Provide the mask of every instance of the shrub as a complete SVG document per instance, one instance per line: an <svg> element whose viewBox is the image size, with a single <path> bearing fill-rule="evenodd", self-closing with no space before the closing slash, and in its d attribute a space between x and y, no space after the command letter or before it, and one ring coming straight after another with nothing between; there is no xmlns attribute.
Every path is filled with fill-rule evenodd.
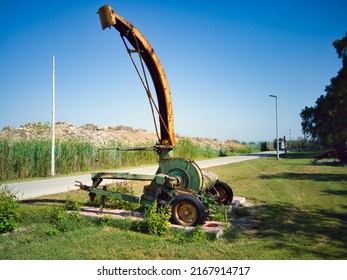
<svg viewBox="0 0 347 280"><path fill-rule="evenodd" d="M64 204L66 210L75 211L79 211L80 209L80 203L71 198L71 195L67 195L67 198L65 202L65 206Z"/></svg>
<svg viewBox="0 0 347 280"><path fill-rule="evenodd" d="M227 220L226 217L226 212L228 208L227 206L217 204L213 198L214 197L206 192L202 192L200 195L200 199L203 203L204 206L207 210L209 214L208 216L208 220L211 220L224 222Z"/></svg>
<svg viewBox="0 0 347 280"><path fill-rule="evenodd" d="M60 231L67 231L66 223L67 219L67 214L65 208L66 207L54 207L49 213L49 221Z"/></svg>
<svg viewBox="0 0 347 280"><path fill-rule="evenodd" d="M171 212L171 207L169 206L158 206L156 202L154 204L147 206L145 212L145 216L143 224L143 228L142 231L149 234L162 236L168 232L171 222L170 224Z"/></svg>
<svg viewBox="0 0 347 280"><path fill-rule="evenodd" d="M207 234L202 230L202 226L200 225L199 225L194 228L194 229L189 232L188 231L187 237L188 237L190 241L197 242L202 241L206 241L208 238Z"/></svg>
<svg viewBox="0 0 347 280"><path fill-rule="evenodd" d="M56 206L51 209L48 216L49 221L54 227L53 233L70 231L79 228L88 224L88 220L79 213L75 212L71 212L71 213L66 212L66 208L65 205L63 206ZM46 234L50 235L50 232L46 232Z"/></svg>
<svg viewBox="0 0 347 280"><path fill-rule="evenodd" d="M17 198L7 186L6 186L0 189L0 233L8 232L13 230L18 226L19 212L19 204Z"/></svg>

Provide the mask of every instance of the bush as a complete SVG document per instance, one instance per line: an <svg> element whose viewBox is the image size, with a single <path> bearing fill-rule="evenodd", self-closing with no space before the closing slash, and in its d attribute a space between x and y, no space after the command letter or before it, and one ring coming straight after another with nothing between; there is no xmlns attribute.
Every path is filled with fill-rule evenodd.
<svg viewBox="0 0 347 280"><path fill-rule="evenodd" d="M19 210L19 204L17 198L7 186L4 186L6 187L0 189L0 233L3 233L8 232L13 230L18 226Z"/></svg>
<svg viewBox="0 0 347 280"><path fill-rule="evenodd" d="M75 212L68 213L66 210L66 206L62 206L56 206L51 209L48 214L48 218L50 223L54 226L54 229L45 233L48 235L54 235L59 232L64 232L71 231L86 225L88 224L88 220L79 213Z"/></svg>
<svg viewBox="0 0 347 280"><path fill-rule="evenodd" d="M207 234L203 230L201 225L199 225L194 228L194 229L189 232L188 231L187 237L190 241L195 242L197 242L206 241L208 238Z"/></svg>
<svg viewBox="0 0 347 280"><path fill-rule="evenodd" d="M171 222L170 224L171 212L171 207L169 206L159 206L155 203L152 205L150 205L146 207L144 223L143 221L143 227L142 231L149 234L155 235L162 236L168 232Z"/></svg>
<svg viewBox="0 0 347 280"><path fill-rule="evenodd" d="M202 192L200 195L200 199L203 203L205 209L207 209L208 213L208 220L212 220L217 221L226 222L226 212L228 208L226 205L220 205L216 203L213 197L213 196L206 192Z"/></svg>
<svg viewBox="0 0 347 280"><path fill-rule="evenodd" d="M64 204L66 210L75 211L79 211L80 209L80 204L79 202L74 200L73 198L72 200L70 193L69 195L68 193L67 198L65 202L65 206Z"/></svg>
<svg viewBox="0 0 347 280"><path fill-rule="evenodd" d="M61 207L55 207L50 210L49 215L49 219L50 223L54 225L59 231L67 231L67 227L66 223L67 219L67 214L65 208L60 206Z"/></svg>

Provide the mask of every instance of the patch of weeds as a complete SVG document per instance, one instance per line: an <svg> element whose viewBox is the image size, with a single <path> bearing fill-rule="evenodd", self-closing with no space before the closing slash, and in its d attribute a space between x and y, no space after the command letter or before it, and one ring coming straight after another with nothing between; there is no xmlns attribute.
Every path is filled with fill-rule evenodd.
<svg viewBox="0 0 347 280"><path fill-rule="evenodd" d="M186 230L181 229L177 228L171 228L165 236L165 239L171 243L180 244L196 242L203 242L212 241L216 240L216 239L215 235L207 233L203 230L201 225L198 225L192 229Z"/></svg>
<svg viewBox="0 0 347 280"><path fill-rule="evenodd" d="M66 213L65 208L57 206L55 207L53 207L49 212L49 220L52 224L56 225L61 223L65 221L67 216Z"/></svg>
<svg viewBox="0 0 347 280"><path fill-rule="evenodd" d="M67 218L67 214L65 208L66 207L57 206L59 207L53 207L49 212L49 216L48 218L51 224L53 224L58 231L67 231L67 223L66 225Z"/></svg>
<svg viewBox="0 0 347 280"><path fill-rule="evenodd" d="M141 221L136 221L129 219L118 219L117 221L116 219L114 225L118 228L120 229L134 231L138 232L140 227Z"/></svg>
<svg viewBox="0 0 347 280"><path fill-rule="evenodd" d="M214 199L213 201L213 196L209 194L206 192L201 192L199 195L199 199L201 200L203 204L205 209L209 209L211 208L214 203L215 205Z"/></svg>
<svg viewBox="0 0 347 280"><path fill-rule="evenodd" d="M144 222L140 221L132 220L127 218L123 219L116 219L111 216L113 215L105 215L101 218L92 218L88 217L86 218L90 221L91 225L102 227L112 227L124 230L126 230L138 232L142 232L142 223Z"/></svg>
<svg viewBox="0 0 347 280"><path fill-rule="evenodd" d="M103 226L114 226L114 221L116 220L111 216L113 215L105 214L100 220L100 225Z"/></svg>
<svg viewBox="0 0 347 280"><path fill-rule="evenodd" d="M213 195L209 194L203 191L200 195L200 200L202 201L205 208L208 212L208 220L218 221L222 222L226 222L227 220L227 214L228 206L222 205L217 204L214 199Z"/></svg>
<svg viewBox="0 0 347 280"><path fill-rule="evenodd" d="M45 235L50 236L54 236L59 234L61 232L56 228L51 228L49 227L48 229L48 227L43 230L43 231Z"/></svg>
<svg viewBox="0 0 347 280"><path fill-rule="evenodd" d="M128 201L122 200L116 198L110 197L106 197L105 202L107 208L121 209L128 210L135 210L140 206L136 203L133 203ZM122 182L118 182L113 184L107 185L107 190L110 191L125 194L134 196L135 194L133 188L133 186L128 182L124 181ZM96 195L93 199L89 204L93 206L99 206L101 203L101 195Z"/></svg>
<svg viewBox="0 0 347 280"><path fill-rule="evenodd" d="M74 211L78 211L80 210L80 206L81 206L79 202L73 199L72 199L70 194L68 194L65 202L65 206L64 204L66 210Z"/></svg>
<svg viewBox="0 0 347 280"><path fill-rule="evenodd" d="M187 235L186 235L189 240L195 242L207 241L208 240L208 236L205 231L202 230L202 226L200 225L198 225L192 230L187 233Z"/></svg>
<svg viewBox="0 0 347 280"><path fill-rule="evenodd" d="M145 217L141 227L141 231L148 234L161 236L165 235L168 231L171 224L170 222L171 214L171 207L169 206L159 206L155 203L147 206L145 212Z"/></svg>
<svg viewBox="0 0 347 280"><path fill-rule="evenodd" d="M227 214L229 210L229 206L224 205L220 205L216 204L212 206L210 210L209 220L217 221L222 222L226 222L228 219Z"/></svg>
<svg viewBox="0 0 347 280"><path fill-rule="evenodd" d="M88 223L87 219L80 214L76 212L67 213L65 207L63 206L60 206L52 208L48 215L48 219L49 221L54 227L56 229L60 232L72 231L73 230L87 225ZM54 230L51 232L53 236L56 232ZM50 234L51 229L48 229L48 234Z"/></svg>
<svg viewBox="0 0 347 280"><path fill-rule="evenodd" d="M232 226L230 226L224 229L223 239L230 241L232 241L239 238L243 237L243 236L242 232L241 232L234 227Z"/></svg>
<svg viewBox="0 0 347 280"><path fill-rule="evenodd" d="M13 231L17 226L18 228L19 210L19 204L15 194L6 186L5 187L0 189L0 233L3 233Z"/></svg>

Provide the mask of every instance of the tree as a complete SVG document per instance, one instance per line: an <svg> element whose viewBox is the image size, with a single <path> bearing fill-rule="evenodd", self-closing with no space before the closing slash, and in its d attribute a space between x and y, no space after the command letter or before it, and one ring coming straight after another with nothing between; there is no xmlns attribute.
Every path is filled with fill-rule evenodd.
<svg viewBox="0 0 347 280"><path fill-rule="evenodd" d="M328 146L343 147L347 147L347 32L344 37L333 42L333 45L337 51L338 57L342 59L342 67L336 77L331 78L331 84L325 88L326 94L319 97L316 101L316 105L312 107L306 107L301 111L300 115L302 119L302 129L305 134L318 141L322 144Z"/></svg>

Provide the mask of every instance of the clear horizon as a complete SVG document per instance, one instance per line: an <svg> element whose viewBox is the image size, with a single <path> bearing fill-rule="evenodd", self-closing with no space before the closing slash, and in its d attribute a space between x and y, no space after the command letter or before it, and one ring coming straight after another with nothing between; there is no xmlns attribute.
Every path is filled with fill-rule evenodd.
<svg viewBox="0 0 347 280"><path fill-rule="evenodd" d="M116 12L136 26L145 36L156 52L163 66L170 86L175 122L175 133L184 136L214 138L221 140L256 141L272 141L275 137L275 100L268 95L278 95L279 137L294 138L302 137L300 113L305 106L313 106L318 97L325 94L324 89L343 66L331 43L345 35L347 28L345 17L347 2L342 0L322 1L204 1L160 1L116 0L106 3L102 1L30 1L16 1L15 10L11 2L2 3L3 14L0 20L0 85L1 105L0 131L7 126L15 127L32 122L51 123L52 55L56 61L56 121L63 121L78 126L90 123L102 126L116 126L121 125L154 131L150 108L144 91L116 30L101 30L97 9L105 4L110 4Z"/></svg>

